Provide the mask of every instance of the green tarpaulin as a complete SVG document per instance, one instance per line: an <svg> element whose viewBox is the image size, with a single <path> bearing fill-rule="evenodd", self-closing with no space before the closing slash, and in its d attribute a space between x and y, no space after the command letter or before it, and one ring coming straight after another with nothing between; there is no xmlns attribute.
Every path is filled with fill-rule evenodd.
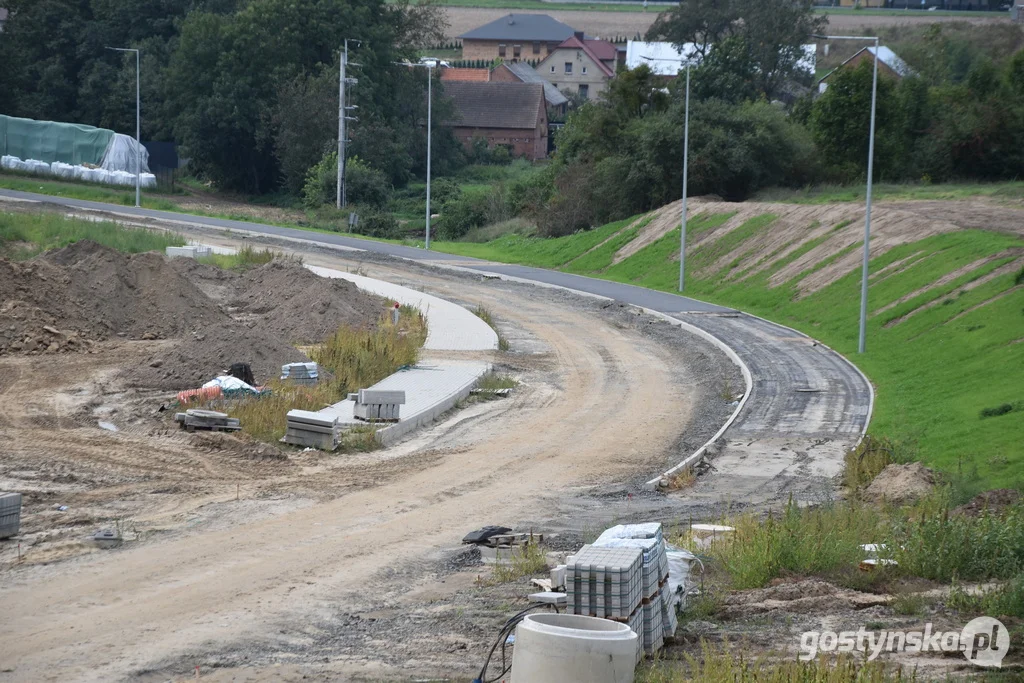
<svg viewBox="0 0 1024 683"><path fill-rule="evenodd" d="M90 164L98 166L102 163L108 144L114 135L113 131L84 125L33 120L0 115L0 149L3 155L15 156L23 160L33 159L49 163L57 161L73 165Z"/></svg>

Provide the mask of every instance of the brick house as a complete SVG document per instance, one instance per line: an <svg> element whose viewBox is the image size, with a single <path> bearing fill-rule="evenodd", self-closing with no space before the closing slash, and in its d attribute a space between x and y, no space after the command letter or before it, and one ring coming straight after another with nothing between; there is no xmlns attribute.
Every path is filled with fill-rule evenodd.
<svg viewBox="0 0 1024 683"><path fill-rule="evenodd" d="M544 88L544 94L547 106L564 115L568 102L567 98L556 88L542 77L535 69L525 62L506 63L501 64L491 71L490 80L500 82L513 82L540 83Z"/></svg>
<svg viewBox="0 0 1024 683"><path fill-rule="evenodd" d="M546 15L534 14L510 14L499 19L479 27L459 36L462 42L462 58L466 60L492 60L500 58L506 61L539 60L545 57L574 32L573 28Z"/></svg>
<svg viewBox="0 0 1024 683"><path fill-rule="evenodd" d="M451 81L472 82L487 82L491 80L491 70L484 68L458 68L446 67L440 69L440 74L441 80L447 82Z"/></svg>
<svg viewBox="0 0 1024 683"><path fill-rule="evenodd" d="M609 80L614 77L617 58L617 48L609 41L586 39L581 31L571 36L557 46L537 67L537 72L559 90L577 92L584 99L600 95L605 89Z"/></svg>
<svg viewBox="0 0 1024 683"><path fill-rule="evenodd" d="M546 158L548 149L548 124L543 85L536 83L450 81L444 84L444 94L453 101L454 118L446 123L467 149L471 149L476 138L484 138L491 148L498 145L508 146L514 156L534 160Z"/></svg>

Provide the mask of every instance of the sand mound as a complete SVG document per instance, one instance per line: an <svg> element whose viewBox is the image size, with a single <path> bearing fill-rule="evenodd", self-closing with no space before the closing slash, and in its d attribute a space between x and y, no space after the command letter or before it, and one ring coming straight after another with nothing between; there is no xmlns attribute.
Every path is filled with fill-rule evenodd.
<svg viewBox="0 0 1024 683"><path fill-rule="evenodd" d="M879 502L883 500L892 503L903 503L915 500L929 493L935 485L934 472L920 463L911 463L906 465L894 464L887 465L863 492L862 497L866 500Z"/></svg>
<svg viewBox="0 0 1024 683"><path fill-rule="evenodd" d="M726 619L750 618L754 615L776 613L807 614L833 614L841 610L858 610L889 603L891 597L884 595L869 594L837 587L820 579L805 579L800 581L783 583L766 588L735 592L725 597L719 616Z"/></svg>
<svg viewBox="0 0 1024 683"><path fill-rule="evenodd" d="M296 343L316 343L331 335L342 325L363 326L375 326L380 316L385 313L386 303L380 298L366 294L348 280L324 278L316 275L295 261L280 259L246 272L239 280L240 291L228 305L242 313L258 316L260 329Z"/></svg>
<svg viewBox="0 0 1024 683"><path fill-rule="evenodd" d="M211 298L223 304L232 317L249 325L254 324L261 330L297 344L318 343L335 332L340 326L374 327L388 306L383 299L363 292L346 280L319 277L292 259L279 259L241 274L198 263L189 259L176 259L172 265Z"/></svg>

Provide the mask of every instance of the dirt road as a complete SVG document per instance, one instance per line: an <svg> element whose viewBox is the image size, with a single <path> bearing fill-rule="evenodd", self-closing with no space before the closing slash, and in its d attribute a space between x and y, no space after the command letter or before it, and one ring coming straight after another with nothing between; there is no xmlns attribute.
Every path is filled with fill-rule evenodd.
<svg viewBox="0 0 1024 683"><path fill-rule="evenodd" d="M521 331L521 346L534 352L526 361L547 367L549 381L524 386L513 402L490 408L483 425L480 409L395 449L361 459L335 474L358 481L347 493L325 503L284 506L286 510L241 522L252 501L240 501L237 513L226 495L213 508L225 521L149 540L109 553L98 553L41 569L7 571L1 590L0 681L110 681L166 667L177 676L189 672L192 662L243 641L272 645L300 625L358 603L382 575L431 562L452 549L467 530L486 523L535 520L581 487L630 480L665 463L665 451L685 434L694 406L696 378L683 383L687 370L669 350L623 325L534 296L507 290L473 290L458 281L443 287L483 305ZM385 652L396 647L386 642L377 645ZM272 667L266 673L267 680L277 678ZM401 582L388 590L409 589ZM159 460L159 450L146 455Z"/></svg>

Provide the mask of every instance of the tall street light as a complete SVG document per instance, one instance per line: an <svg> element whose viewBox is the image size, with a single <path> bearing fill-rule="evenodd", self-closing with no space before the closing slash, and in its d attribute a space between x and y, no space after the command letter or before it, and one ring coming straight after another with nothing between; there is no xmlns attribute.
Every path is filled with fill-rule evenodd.
<svg viewBox="0 0 1024 683"><path fill-rule="evenodd" d="M678 292L684 292L686 244L687 217L688 169L688 140L690 85L690 73L691 61L688 55L686 60L686 83L684 113L684 145L681 222L680 253L680 263L678 285ZM679 60L641 56L648 61L664 61L675 62Z"/></svg>
<svg viewBox="0 0 1024 683"><path fill-rule="evenodd" d="M136 176L136 198L135 207L140 209L141 187L141 148L142 150L140 135L140 52L138 49L106 47L106 49L122 52L131 52L135 53L136 59L136 74L137 78L136 89Z"/></svg>
<svg viewBox="0 0 1024 683"><path fill-rule="evenodd" d="M875 138L879 48L879 38L868 36L850 36L846 35L832 36L813 35L810 37L827 40L841 40L874 41L873 77L870 119L868 162L867 168L866 207L863 247L862 275L859 327L858 353L864 354L866 345L866 326L868 287L870 232L872 203L874 146Z"/></svg>
<svg viewBox="0 0 1024 683"><path fill-rule="evenodd" d="M430 59L420 63L402 62L401 65L411 67L426 67L428 76L428 106L427 129L426 187L426 213L425 248L430 249L430 223L431 213L430 209L431 191L431 148L432 126L432 70L438 66L438 60Z"/></svg>

